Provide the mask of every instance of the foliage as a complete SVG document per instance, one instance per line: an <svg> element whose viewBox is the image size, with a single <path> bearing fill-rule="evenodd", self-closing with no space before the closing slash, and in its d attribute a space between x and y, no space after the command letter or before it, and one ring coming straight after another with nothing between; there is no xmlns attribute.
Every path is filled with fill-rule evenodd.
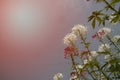
<svg viewBox="0 0 120 80"><path fill-rule="evenodd" d="M118 6L116 5L120 3L120 0L109 0L109 2L106 0L94 0L97 2L95 3L99 3L102 2L106 4L103 8L103 9L97 11L93 11L91 16L89 16L88 21L89 23L91 20L92 26L94 29L96 27L96 23L98 22L98 26L103 25L101 26L105 26L105 22L106 24L108 21L109 24L118 23L120 22L120 6Z"/></svg>
<svg viewBox="0 0 120 80"><path fill-rule="evenodd" d="M68 47L64 49L65 59L69 59L71 62L71 68L72 70L70 74L70 80L120 80L120 42L120 36L119 34L114 36L111 33L111 28L104 27L108 24L105 23L111 24L115 24L120 22L120 6L116 5L120 3L120 0L93 0L97 3L104 3L105 5L102 10L93 11L91 15L88 18L88 22L91 22L91 25L94 30L97 26L103 26L103 28L99 29L95 34L91 36L93 39L97 39L101 44L102 45L98 46L98 50L94 51L93 52L90 48L90 45L92 45L92 43L87 41L87 31L88 31L86 27L82 25L76 25L72 28L71 33L67 34L64 38L64 44ZM78 46L78 44L79 42L81 47L82 45L84 48L85 49L81 51ZM53 79L55 80L59 80L63 79L59 77L59 79ZM79 57L79 61L78 59Z"/></svg>

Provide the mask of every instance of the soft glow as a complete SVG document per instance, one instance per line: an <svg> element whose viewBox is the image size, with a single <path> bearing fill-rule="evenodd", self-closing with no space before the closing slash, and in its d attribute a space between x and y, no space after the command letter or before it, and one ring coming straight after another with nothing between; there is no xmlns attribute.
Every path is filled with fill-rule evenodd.
<svg viewBox="0 0 120 80"><path fill-rule="evenodd" d="M37 16L35 11L28 6L20 5L22 6L17 6L16 8L11 11L10 16L10 22L13 27L14 25L14 29L18 31L17 32L23 33L24 34L33 32L34 29L37 23Z"/></svg>

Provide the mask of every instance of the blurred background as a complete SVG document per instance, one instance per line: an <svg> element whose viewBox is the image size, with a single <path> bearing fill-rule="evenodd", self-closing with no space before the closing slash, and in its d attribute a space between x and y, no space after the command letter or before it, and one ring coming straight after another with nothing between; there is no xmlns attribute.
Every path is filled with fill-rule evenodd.
<svg viewBox="0 0 120 80"><path fill-rule="evenodd" d="M92 27L87 24L87 18L91 13L94 9L101 8L99 7L95 8L97 5L91 1L81 0L0 0L0 80L53 80L54 73L55 74L59 72L64 74L64 79L62 80L68 80L69 77L70 67L69 67L71 64L69 60L64 59L64 51L65 45L64 47L63 40L64 36L68 33L75 24L80 24L87 25L89 30ZM92 34L93 32L89 33Z"/></svg>

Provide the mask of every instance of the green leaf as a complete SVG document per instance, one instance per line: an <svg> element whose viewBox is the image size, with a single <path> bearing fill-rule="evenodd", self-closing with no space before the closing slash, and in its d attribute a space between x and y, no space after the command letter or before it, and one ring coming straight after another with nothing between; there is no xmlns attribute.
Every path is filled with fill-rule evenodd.
<svg viewBox="0 0 120 80"><path fill-rule="evenodd" d="M103 26L105 26L105 20L103 20L102 23Z"/></svg>
<svg viewBox="0 0 120 80"><path fill-rule="evenodd" d="M120 2L120 0L112 0L110 4L111 5L115 5L115 4Z"/></svg>
<svg viewBox="0 0 120 80"><path fill-rule="evenodd" d="M84 42L79 42L82 44L84 44Z"/></svg>
<svg viewBox="0 0 120 80"><path fill-rule="evenodd" d="M85 48L88 48L89 47L91 43L89 42L87 42L85 46Z"/></svg>
<svg viewBox="0 0 120 80"><path fill-rule="evenodd" d="M109 52L107 51L103 52L98 52L96 53L103 54L109 54Z"/></svg>
<svg viewBox="0 0 120 80"><path fill-rule="evenodd" d="M88 19L88 22L92 20L94 17L92 14Z"/></svg>
<svg viewBox="0 0 120 80"><path fill-rule="evenodd" d="M94 0L98 3L99 2L103 2L103 0Z"/></svg>
<svg viewBox="0 0 120 80"><path fill-rule="evenodd" d="M96 22L96 21L95 17L92 22L92 27L94 30Z"/></svg>
<svg viewBox="0 0 120 80"><path fill-rule="evenodd" d="M114 23L119 22L119 16L117 16L113 18L110 23Z"/></svg>
<svg viewBox="0 0 120 80"><path fill-rule="evenodd" d="M98 17L96 18L99 23L99 27L102 21L100 17Z"/></svg>

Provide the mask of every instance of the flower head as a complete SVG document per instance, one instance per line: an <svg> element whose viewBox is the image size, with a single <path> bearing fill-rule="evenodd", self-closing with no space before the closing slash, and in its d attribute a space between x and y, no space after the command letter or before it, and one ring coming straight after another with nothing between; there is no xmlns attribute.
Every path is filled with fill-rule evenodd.
<svg viewBox="0 0 120 80"><path fill-rule="evenodd" d="M72 32L78 36L81 34L82 35L86 35L87 31L87 28L85 26L81 25L77 24L79 25L75 25L72 29Z"/></svg>
<svg viewBox="0 0 120 80"><path fill-rule="evenodd" d="M64 44L66 44L68 46L72 46L73 44L73 42L74 44L77 39L77 36L75 34L71 33L70 33L66 35L63 40L64 40Z"/></svg>
<svg viewBox="0 0 120 80"><path fill-rule="evenodd" d="M105 55L104 59L108 62L113 58L109 55Z"/></svg>
<svg viewBox="0 0 120 80"><path fill-rule="evenodd" d="M79 69L83 69L84 66L82 65L77 65L76 68Z"/></svg>
<svg viewBox="0 0 120 80"><path fill-rule="evenodd" d="M92 38L95 38L100 37L100 38L104 36L105 32L103 31L99 32L95 32L97 33L93 35Z"/></svg>
<svg viewBox="0 0 120 80"><path fill-rule="evenodd" d="M111 33L111 29L109 28L103 27L105 28L102 28L97 32L99 37L102 38L105 36L109 35Z"/></svg>
<svg viewBox="0 0 120 80"><path fill-rule="evenodd" d="M89 62L86 58L83 62L85 65L89 63Z"/></svg>
<svg viewBox="0 0 120 80"><path fill-rule="evenodd" d="M109 44L101 44L99 47L98 51L101 52L105 52L109 50L110 50L110 48Z"/></svg>
<svg viewBox="0 0 120 80"><path fill-rule="evenodd" d="M117 35L113 37L112 40L114 43L119 43L120 41L120 35Z"/></svg>
<svg viewBox="0 0 120 80"><path fill-rule="evenodd" d="M98 53L96 51L92 51L90 52L92 57L94 57L94 58L98 56Z"/></svg>
<svg viewBox="0 0 120 80"><path fill-rule="evenodd" d="M74 80L77 79L77 73L75 72L71 72L70 76L70 80Z"/></svg>
<svg viewBox="0 0 120 80"><path fill-rule="evenodd" d="M53 79L56 80L61 80L63 78L63 74L62 73L58 73L54 75Z"/></svg>
<svg viewBox="0 0 120 80"><path fill-rule="evenodd" d="M78 49L73 47L68 47L64 49L64 54L65 52L64 56L65 58L69 58L72 53L74 55L72 56L77 56L78 54Z"/></svg>
<svg viewBox="0 0 120 80"><path fill-rule="evenodd" d="M80 52L80 56L83 60L84 59L88 58L89 54L89 51L87 50L83 50Z"/></svg>

